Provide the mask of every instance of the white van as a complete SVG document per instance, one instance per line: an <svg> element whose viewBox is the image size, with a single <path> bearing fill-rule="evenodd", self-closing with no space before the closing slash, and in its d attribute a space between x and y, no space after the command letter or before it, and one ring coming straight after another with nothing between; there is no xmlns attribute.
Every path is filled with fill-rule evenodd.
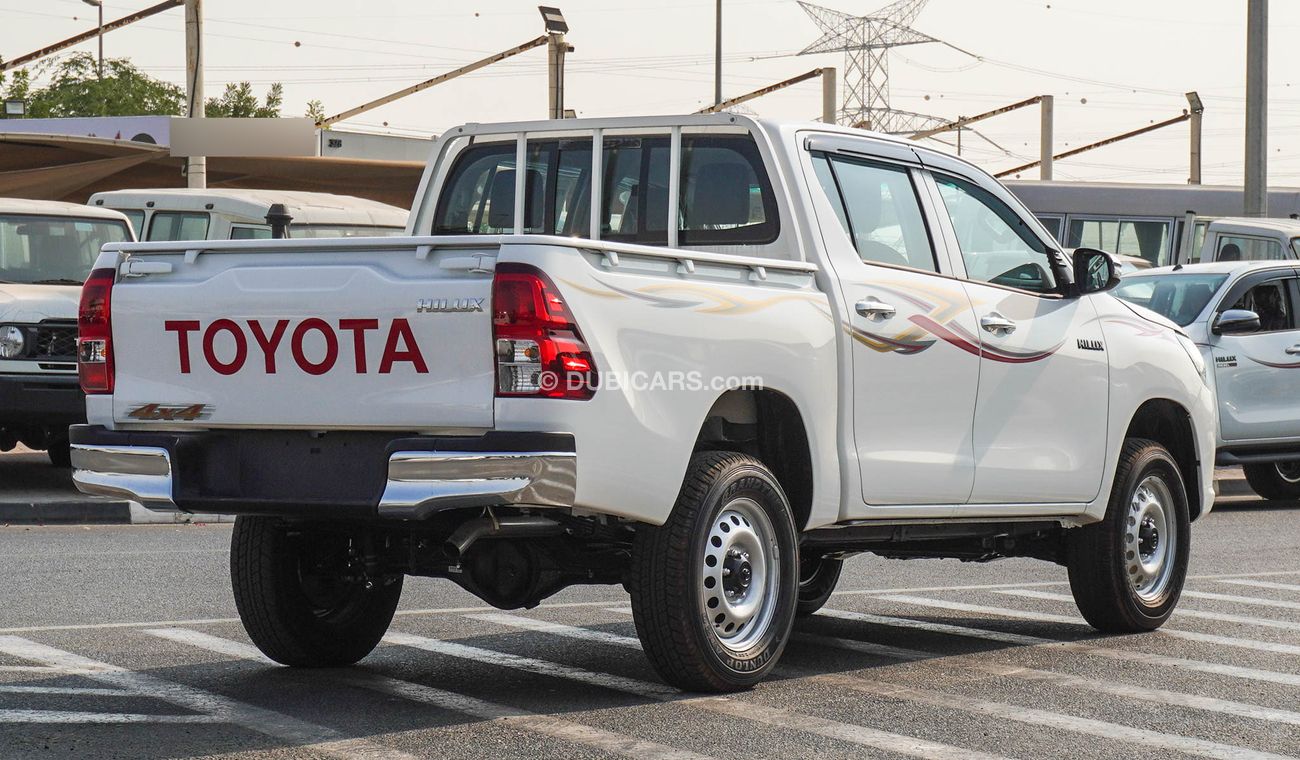
<svg viewBox="0 0 1300 760"><path fill-rule="evenodd" d="M19 443L34 449L46 449L54 465L69 466L68 426L85 421L85 405L77 374L77 313L81 287L104 244L132 241L134 237L125 215L114 211L61 202L0 198L0 451L12 450Z"/></svg>
<svg viewBox="0 0 1300 760"><path fill-rule="evenodd" d="M89 205L120 211L128 217L139 239L145 241L268 239L272 237L272 229L266 218L272 204L283 204L291 218L290 238L372 237L398 235L405 230L408 213L405 209L358 197L312 192L252 189L199 189L169 188L107 191L91 195Z"/></svg>

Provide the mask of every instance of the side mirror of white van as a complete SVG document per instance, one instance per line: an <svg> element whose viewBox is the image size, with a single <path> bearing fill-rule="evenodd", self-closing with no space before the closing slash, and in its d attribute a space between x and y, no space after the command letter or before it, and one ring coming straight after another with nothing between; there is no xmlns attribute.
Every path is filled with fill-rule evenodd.
<svg viewBox="0 0 1300 760"><path fill-rule="evenodd" d="M1073 295L1078 296L1106 291L1115 287L1120 281L1118 264L1108 252L1087 248L1079 248L1074 250L1072 255L1074 280Z"/></svg>

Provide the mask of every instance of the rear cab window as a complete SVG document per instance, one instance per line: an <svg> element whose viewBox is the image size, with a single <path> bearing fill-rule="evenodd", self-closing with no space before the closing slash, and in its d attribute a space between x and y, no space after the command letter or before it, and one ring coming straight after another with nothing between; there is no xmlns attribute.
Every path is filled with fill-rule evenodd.
<svg viewBox="0 0 1300 760"><path fill-rule="evenodd" d="M150 218L147 241L158 241L206 240L210 221L209 213L199 212L155 211Z"/></svg>
<svg viewBox="0 0 1300 760"><path fill-rule="evenodd" d="M776 241L780 229L774 192L756 145L749 135L683 134L677 222L678 243L691 246L764 244ZM603 140L600 217L599 222L601 240L658 245L667 244L670 174L670 142L668 136L610 136ZM436 202L432 231L436 235L513 233L517 161L514 141L470 145L456 158ZM592 145L591 139L531 139L527 145L523 233L590 237Z"/></svg>

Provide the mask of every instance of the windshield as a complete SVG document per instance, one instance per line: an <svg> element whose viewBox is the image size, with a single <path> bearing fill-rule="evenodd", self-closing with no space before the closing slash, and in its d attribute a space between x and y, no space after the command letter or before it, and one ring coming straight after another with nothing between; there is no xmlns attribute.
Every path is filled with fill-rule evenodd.
<svg viewBox="0 0 1300 760"><path fill-rule="evenodd" d="M80 284L85 281L103 244L130 241L130 235L125 222L109 220L37 215L0 215L0 281L45 284Z"/></svg>
<svg viewBox="0 0 1300 760"><path fill-rule="evenodd" d="M1128 276L1111 293L1124 300L1151 309L1181 326L1188 326L1200 314L1227 278L1227 274L1187 274L1172 273L1162 275L1140 276Z"/></svg>
<svg viewBox="0 0 1300 760"><path fill-rule="evenodd" d="M356 225L291 225L290 232L291 237L298 238L329 238L352 237L385 237L402 235L405 228L382 226Z"/></svg>

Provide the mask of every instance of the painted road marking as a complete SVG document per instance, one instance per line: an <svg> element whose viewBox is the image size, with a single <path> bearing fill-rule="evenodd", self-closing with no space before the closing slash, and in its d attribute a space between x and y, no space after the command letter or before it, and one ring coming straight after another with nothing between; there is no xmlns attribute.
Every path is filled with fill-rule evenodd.
<svg viewBox="0 0 1300 760"><path fill-rule="evenodd" d="M197 713L202 722L214 720L234 725L323 754L344 758L361 758L377 760L397 757L414 760L412 756L367 740L345 738L337 731L195 688L97 661L15 636L0 636L0 653L58 668L80 669L85 677L138 696L154 698ZM187 722L190 716L172 716Z"/></svg>
<svg viewBox="0 0 1300 760"><path fill-rule="evenodd" d="M1300 654L1300 646L1281 643L1256 640L1162 627L1155 632L1159 635L1219 645L1283 654ZM1246 624L1259 625L1259 619L1186 609L1180 607L1173 613L1176 617L1209 619ZM994 593L1027 598L1073 603L1073 596L1033 590L1003 590ZM1062 622L1079 623L1077 618L1062 616L1051 616ZM1296 629L1296 624L1287 624L1286 629L1292 630ZM1047 615L1049 613L1028 613Z"/></svg>
<svg viewBox="0 0 1300 760"><path fill-rule="evenodd" d="M547 715L539 714L412 682L369 673L358 672L343 675L337 679L349 685L433 706L483 720L499 721L519 730L544 735L627 756L657 760L707 760L707 756ZM259 662L271 662L253 645L190 630L173 628L148 630L147 634L236 658Z"/></svg>
<svg viewBox="0 0 1300 760"><path fill-rule="evenodd" d="M1300 585L1279 583L1275 582L1243 579L1225 579L1217 582L1228 584L1294 592L1300 592Z"/></svg>
<svg viewBox="0 0 1300 760"><path fill-rule="evenodd" d="M803 668L780 667L788 675L815 680L891 699L903 699L932 706L973 712L998 718L1110 739L1172 752L1180 752L1225 760L1237 758L1280 758L1285 756L1248 750L1219 743L1027 707L935 691L902 686L845 675L816 673ZM639 641L635 638L587 628L554 623L508 614L494 614L473 617L528 630L554 634L579 640L611 644L640 649ZM928 656L923 652L898 649L910 659Z"/></svg>
<svg viewBox="0 0 1300 760"><path fill-rule="evenodd" d="M1113 649L1075 642L941 623L935 623L895 617L823 609L820 614L896 627L902 627L1026 646L1048 646L1058 649L1078 652L1104 658L1193 671L1249 680L1295 685L1300 685L1300 675L1175 657L1131 650ZM897 596L888 598L897 602L927 607L968 612L981 612L997 615L1009 612L1003 609L914 597ZM1003 615L1009 617L1019 617L1015 615Z"/></svg>
<svg viewBox="0 0 1300 760"><path fill-rule="evenodd" d="M1181 594L1185 597L1218 601L1247 605L1260 606L1290 610L1300 610L1300 602L1284 600L1275 600L1256 597L1184 590ZM1292 622L1292 628L1300 624Z"/></svg>
<svg viewBox="0 0 1300 760"><path fill-rule="evenodd" d="M632 694L645 698L688 705L731 717L783 728L794 729L885 751L937 760L956 760L961 757L987 760L997 756L930 741L845 723L729 697L687 697L669 686L611 674L594 672L554 662L402 633L391 633L384 639L391 643L483 663L545 675Z"/></svg>
<svg viewBox="0 0 1300 760"><path fill-rule="evenodd" d="M1132 684L1022 667L965 661L965 656L953 657L942 653L907 649L874 643L816 634L796 634L798 640L820 645L854 651L873 656L945 667L956 659L961 667L997 676L1052 684L1063 688L1087 690L1119 697L1189 708L1269 722L1300 726L1300 712L1273 708L1247 703L1144 687Z"/></svg>

